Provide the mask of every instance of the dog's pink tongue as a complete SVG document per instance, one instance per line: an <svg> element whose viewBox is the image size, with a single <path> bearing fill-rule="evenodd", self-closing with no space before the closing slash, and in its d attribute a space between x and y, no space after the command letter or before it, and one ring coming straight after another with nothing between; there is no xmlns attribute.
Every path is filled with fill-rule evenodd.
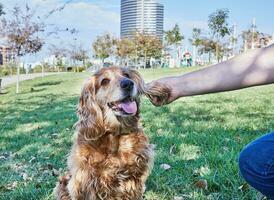
<svg viewBox="0 0 274 200"><path fill-rule="evenodd" d="M128 102L124 102L120 104L120 105L125 112L129 114L132 114L137 112L137 105L135 101L130 102L129 100Z"/></svg>

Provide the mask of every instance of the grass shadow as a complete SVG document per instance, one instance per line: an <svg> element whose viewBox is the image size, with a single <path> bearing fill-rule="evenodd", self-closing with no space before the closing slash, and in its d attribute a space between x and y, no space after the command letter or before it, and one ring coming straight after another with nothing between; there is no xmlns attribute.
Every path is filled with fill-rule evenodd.
<svg viewBox="0 0 274 200"><path fill-rule="evenodd" d="M32 85L35 87L48 86L54 85L58 85L62 83L62 81L46 81L48 82L43 82Z"/></svg>

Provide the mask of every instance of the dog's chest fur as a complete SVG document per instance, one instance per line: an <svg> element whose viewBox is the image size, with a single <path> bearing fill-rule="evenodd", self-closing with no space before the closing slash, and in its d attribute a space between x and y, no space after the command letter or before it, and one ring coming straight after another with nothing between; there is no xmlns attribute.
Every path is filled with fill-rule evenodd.
<svg viewBox="0 0 274 200"><path fill-rule="evenodd" d="M123 135L114 135L110 133L103 136L95 143L83 143L84 139L78 137L76 142L75 142L68 160L69 171L74 175L69 182L68 187L69 190L74 190L73 195L76 190L81 191L80 197L95 200L100 199L113 200L111 199L132 200L137 200L142 199L142 195L144 191L143 187L152 167L153 152L145 135L140 130L140 132Z"/></svg>

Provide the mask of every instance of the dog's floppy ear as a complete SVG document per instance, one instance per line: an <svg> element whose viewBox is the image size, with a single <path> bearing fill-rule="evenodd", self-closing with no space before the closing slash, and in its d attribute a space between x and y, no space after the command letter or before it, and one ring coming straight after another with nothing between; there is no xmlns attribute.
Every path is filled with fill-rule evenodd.
<svg viewBox="0 0 274 200"><path fill-rule="evenodd" d="M93 76L84 84L79 101L77 112L79 117L79 120L76 125L79 134L83 135L85 140L90 141L99 139L101 136L105 134L105 131L103 119L103 114L101 109L97 103L96 101L95 94L95 79L97 79Z"/></svg>
<svg viewBox="0 0 274 200"><path fill-rule="evenodd" d="M131 79L136 83L138 91L140 94L144 94L145 92L144 93L145 89L145 83L141 75L138 71L130 69L126 69L129 70L130 76L131 74Z"/></svg>
<svg viewBox="0 0 274 200"><path fill-rule="evenodd" d="M170 88L167 87L167 86L156 83L152 85L151 84L149 85L145 84L145 83L140 73L135 70L130 70L131 72L132 78L135 82L137 85L139 93L146 95L154 105L159 106L167 103L168 100L170 96ZM156 105L155 103L156 101Z"/></svg>

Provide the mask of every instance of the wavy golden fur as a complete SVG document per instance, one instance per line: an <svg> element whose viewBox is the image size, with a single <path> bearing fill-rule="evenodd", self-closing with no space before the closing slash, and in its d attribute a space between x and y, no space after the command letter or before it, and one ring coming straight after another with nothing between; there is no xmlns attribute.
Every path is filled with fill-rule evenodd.
<svg viewBox="0 0 274 200"><path fill-rule="evenodd" d="M68 160L68 171L66 175L60 178L55 189L56 198L60 200L82 199L95 200L138 200L142 199L145 186L145 182L149 175L153 162L153 150L139 123L139 107L140 95L144 93L149 96L153 96L153 91L146 91L143 80L139 73L133 70L122 68L111 67L102 69L93 75L84 85L81 94L78 107L78 111L79 120L76 124L77 132ZM131 101L136 102L137 107L137 111L133 113L128 113L109 106L125 97L125 93L121 87L121 81L126 81L127 84L132 83L129 94Z"/></svg>

